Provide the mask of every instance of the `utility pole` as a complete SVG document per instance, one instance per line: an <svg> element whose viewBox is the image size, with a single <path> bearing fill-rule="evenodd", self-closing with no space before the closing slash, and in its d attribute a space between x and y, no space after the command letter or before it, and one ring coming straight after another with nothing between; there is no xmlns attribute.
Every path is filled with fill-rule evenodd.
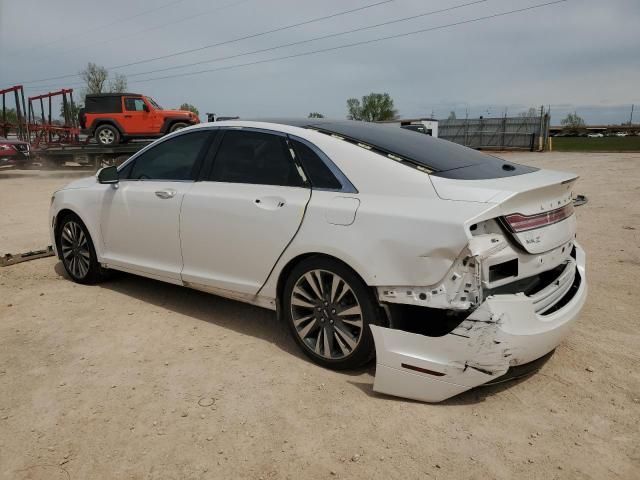
<svg viewBox="0 0 640 480"><path fill-rule="evenodd" d="M632 126L633 124L633 118L634 108L634 104L632 104L631 109L630 117L629 126Z"/></svg>
<svg viewBox="0 0 640 480"><path fill-rule="evenodd" d="M544 119L544 107L545 106L541 105L540 110L539 134L538 141L538 151L543 151L544 149L543 139Z"/></svg>

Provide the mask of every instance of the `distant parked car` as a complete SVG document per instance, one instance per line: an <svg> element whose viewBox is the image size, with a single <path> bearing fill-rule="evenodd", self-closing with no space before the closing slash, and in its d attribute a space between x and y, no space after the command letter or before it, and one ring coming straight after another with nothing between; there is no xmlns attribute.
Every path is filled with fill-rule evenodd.
<svg viewBox="0 0 640 480"><path fill-rule="evenodd" d="M24 166L30 161L30 148L29 143L15 139L10 139L0 136L0 167L5 166Z"/></svg>
<svg viewBox="0 0 640 480"><path fill-rule="evenodd" d="M589 133L587 136L590 138L602 138L605 136L601 133Z"/></svg>
<svg viewBox="0 0 640 480"><path fill-rule="evenodd" d="M107 146L112 146L127 140L137 138L156 138L195 124L200 123L199 117L190 111L180 110L165 110L150 97L138 94L126 93L88 94L85 99L85 107L79 111L79 122L83 133L93 136L100 145Z"/></svg>
<svg viewBox="0 0 640 480"><path fill-rule="evenodd" d="M618 132L614 134L616 135L614 136L621 137L626 137L627 135L627 133L623 132Z"/></svg>

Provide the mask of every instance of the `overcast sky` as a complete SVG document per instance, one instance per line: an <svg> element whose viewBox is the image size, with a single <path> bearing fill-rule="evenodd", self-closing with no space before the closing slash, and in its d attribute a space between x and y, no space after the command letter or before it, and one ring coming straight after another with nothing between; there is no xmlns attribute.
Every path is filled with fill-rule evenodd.
<svg viewBox="0 0 640 480"><path fill-rule="evenodd" d="M194 104L202 112L246 116L305 116L313 110L334 118L346 116L346 99L374 92L390 93L402 117L427 116L446 117L452 109L462 118L468 108L470 116L493 116L525 110L530 106L551 105L554 124L569 111L575 110L590 123L617 123L628 120L631 104L636 103L638 122L640 115L640 0L573 0L505 16L433 30L404 37L309 55L237 67L233 66L441 26L544 3L552 0L488 0L461 8L349 34L190 67L134 76L139 73L246 53L473 2L469 0L141 0L0 0L0 88L24 83L27 96L70 86L80 91L79 77L29 82L76 73L91 61L109 68L210 45L373 4L379 5L290 29L133 66L109 69L129 75L129 90L150 95L165 107L176 107L185 101ZM212 69L219 71L166 79L146 79Z"/></svg>

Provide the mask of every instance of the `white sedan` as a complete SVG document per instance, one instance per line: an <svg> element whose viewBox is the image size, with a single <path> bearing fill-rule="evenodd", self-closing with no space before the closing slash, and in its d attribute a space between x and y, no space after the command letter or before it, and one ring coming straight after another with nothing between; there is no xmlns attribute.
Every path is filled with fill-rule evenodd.
<svg viewBox="0 0 640 480"><path fill-rule="evenodd" d="M479 385L511 377L554 350L567 334L586 299L585 254L576 241L576 222L571 198L576 175L518 165L452 143L390 126L359 122L309 119L265 122L233 121L197 125L164 137L138 152L120 167L105 167L94 177L75 181L53 194L49 218L52 242L70 278L83 284L102 281L110 270L119 270L201 290L276 310L305 354L320 365L337 369L354 369L376 358L374 391L431 402L440 401Z"/></svg>

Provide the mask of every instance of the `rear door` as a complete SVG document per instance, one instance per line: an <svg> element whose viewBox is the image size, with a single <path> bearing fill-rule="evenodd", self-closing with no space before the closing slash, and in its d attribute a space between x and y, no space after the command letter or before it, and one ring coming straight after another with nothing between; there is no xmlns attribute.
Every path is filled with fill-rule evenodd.
<svg viewBox="0 0 640 480"><path fill-rule="evenodd" d="M277 133L244 128L223 130L211 168L203 181L196 182L185 196L180 219L183 263L182 278L184 282L217 289L246 294L257 294L279 257L296 233L303 219L305 209L311 194L287 145L285 136Z"/></svg>
<svg viewBox="0 0 640 480"><path fill-rule="evenodd" d="M153 146L120 169L120 182L106 190L102 198L100 224L104 250L103 256L105 263L125 270L179 283L182 263L179 228L180 210L185 194L192 188L213 134L211 130L196 130L171 137Z"/></svg>

